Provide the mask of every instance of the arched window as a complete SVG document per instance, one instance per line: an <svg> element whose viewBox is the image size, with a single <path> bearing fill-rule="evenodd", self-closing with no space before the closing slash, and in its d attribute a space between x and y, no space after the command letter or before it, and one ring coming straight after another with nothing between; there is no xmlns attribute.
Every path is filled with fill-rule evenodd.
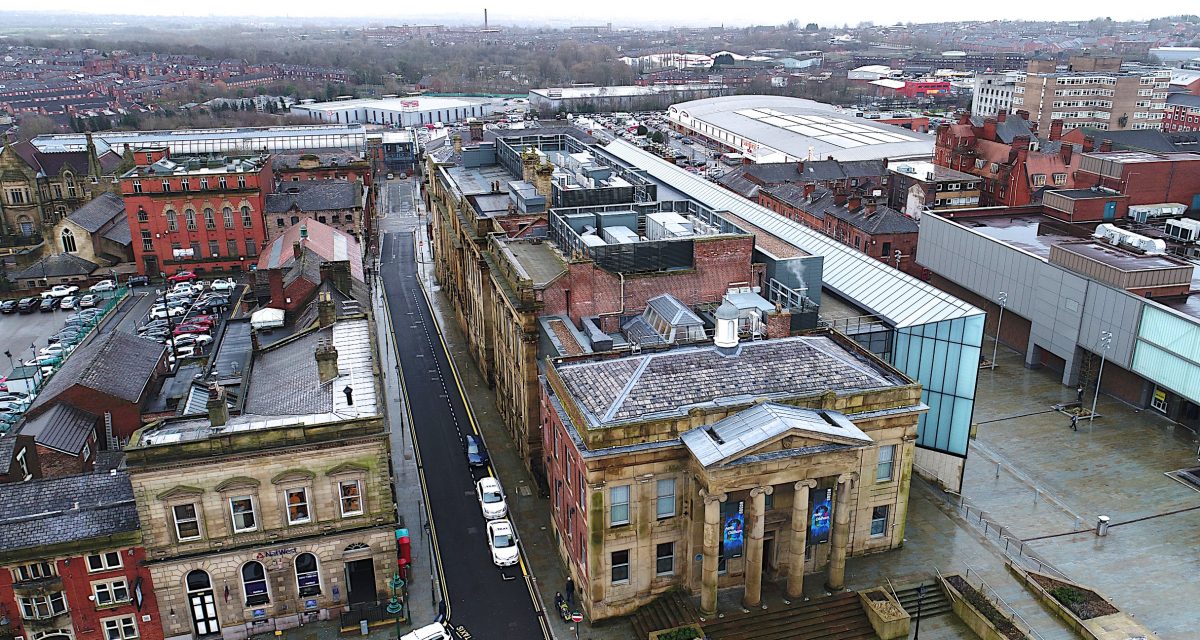
<svg viewBox="0 0 1200 640"><path fill-rule="evenodd" d="M255 560L242 565L241 572L244 593L246 598L246 606L255 606L268 603L270 599L268 593L266 576L263 565Z"/></svg>
<svg viewBox="0 0 1200 640"><path fill-rule="evenodd" d="M228 229L232 229L234 225L233 212L232 207L224 207L222 211L224 228Z"/></svg>
<svg viewBox="0 0 1200 640"><path fill-rule="evenodd" d="M69 228L63 228L61 235L61 239L63 251L67 253L75 253L77 250L77 244L72 232Z"/></svg>
<svg viewBox="0 0 1200 640"><path fill-rule="evenodd" d="M190 209L185 209L185 215L186 225L188 230L196 230L195 210Z"/></svg>
<svg viewBox="0 0 1200 640"><path fill-rule="evenodd" d="M200 570L193 570L186 575L186 587L189 592L202 590L211 588L211 582L207 572Z"/></svg>
<svg viewBox="0 0 1200 640"><path fill-rule="evenodd" d="M295 569L299 595L305 597L319 595L321 591L317 558L313 553L300 553L295 560Z"/></svg>
<svg viewBox="0 0 1200 640"><path fill-rule="evenodd" d="M240 208L242 219L242 224L243 228L251 228L253 223L251 215L251 211L250 207L245 205Z"/></svg>
<svg viewBox="0 0 1200 640"><path fill-rule="evenodd" d="M205 207L203 211L206 229L211 230L216 228L215 224L214 213L213 209Z"/></svg>
<svg viewBox="0 0 1200 640"><path fill-rule="evenodd" d="M26 215L22 215L18 217L17 223L21 236L32 236L34 232L34 227L32 219Z"/></svg>
<svg viewBox="0 0 1200 640"><path fill-rule="evenodd" d="M177 213L171 209L166 212L169 233L170 232L174 232L178 230L178 226Z"/></svg>

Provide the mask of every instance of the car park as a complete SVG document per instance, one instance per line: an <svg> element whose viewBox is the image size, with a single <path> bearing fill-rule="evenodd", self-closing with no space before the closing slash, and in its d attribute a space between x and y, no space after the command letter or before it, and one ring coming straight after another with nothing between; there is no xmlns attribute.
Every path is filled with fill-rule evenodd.
<svg viewBox="0 0 1200 640"><path fill-rule="evenodd" d="M99 301L99 297L93 294L85 294L79 298L77 306L82 309L95 307Z"/></svg>
<svg viewBox="0 0 1200 640"><path fill-rule="evenodd" d="M145 275L133 275L128 279L127 283L130 287L145 286L149 285L150 283L149 277Z"/></svg>
<svg viewBox="0 0 1200 640"><path fill-rule="evenodd" d="M173 283L186 282L195 280L199 277L194 273L190 271L181 271L168 277L167 280Z"/></svg>
<svg viewBox="0 0 1200 640"><path fill-rule="evenodd" d="M489 462L489 456L481 436L469 435L465 439L465 449L469 467L485 467Z"/></svg>
<svg viewBox="0 0 1200 640"><path fill-rule="evenodd" d="M7 314L14 313L17 309L18 300L10 299L11 300L6 300L0 303L0 313Z"/></svg>
<svg viewBox="0 0 1200 640"><path fill-rule="evenodd" d="M55 286L41 294L41 298L61 298L76 293L79 289L79 287L71 285L55 285Z"/></svg>
<svg viewBox="0 0 1200 640"><path fill-rule="evenodd" d="M28 297L20 300L18 304L18 312L22 314L31 313L37 310L40 303L39 298L33 297Z"/></svg>
<svg viewBox="0 0 1200 640"><path fill-rule="evenodd" d="M88 291L94 293L106 292L113 291L117 288L116 283L112 280L103 280L89 287Z"/></svg>
<svg viewBox="0 0 1200 640"><path fill-rule="evenodd" d="M505 517L507 513L507 505L500 485L496 478L488 476L479 480L476 484L476 492L484 518L488 520L492 520Z"/></svg>
<svg viewBox="0 0 1200 640"><path fill-rule="evenodd" d="M487 537L489 546L494 564L501 567L516 565L519 558L519 550L514 530L510 521L505 519L487 521Z"/></svg>
<svg viewBox="0 0 1200 640"><path fill-rule="evenodd" d="M52 312L60 305L60 299L55 297L47 297L42 299L38 306L39 310L42 312Z"/></svg>
<svg viewBox="0 0 1200 640"><path fill-rule="evenodd" d="M75 309L78 299L74 296L67 296L62 298L59 306L62 309Z"/></svg>

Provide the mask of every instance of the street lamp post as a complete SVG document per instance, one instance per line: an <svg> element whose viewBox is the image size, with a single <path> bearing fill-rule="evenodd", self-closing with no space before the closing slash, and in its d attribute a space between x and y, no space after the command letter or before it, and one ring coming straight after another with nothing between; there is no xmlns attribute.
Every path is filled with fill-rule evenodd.
<svg viewBox="0 0 1200 640"><path fill-rule="evenodd" d="M401 614L403 611L403 603L397 594L397 590L404 586L404 581L398 574L394 574L390 581L390 585L392 592L392 596L387 605L386 610L388 614L393 615L395 621L396 637L400 638Z"/></svg>
<svg viewBox="0 0 1200 640"><path fill-rule="evenodd" d="M1099 342L1102 348L1101 353L1101 363L1098 371L1095 392L1094 391L1093 401L1089 415L1089 434L1091 431L1095 414L1098 398L1100 392L1101 380L1107 351L1110 347L1113 334L1109 331L1102 331L1100 335Z"/></svg>
<svg viewBox="0 0 1200 640"><path fill-rule="evenodd" d="M991 369L995 369L1002 321L1007 299L1007 293L1003 291L1000 291L997 299L1000 307L993 349L993 356L991 360Z"/></svg>

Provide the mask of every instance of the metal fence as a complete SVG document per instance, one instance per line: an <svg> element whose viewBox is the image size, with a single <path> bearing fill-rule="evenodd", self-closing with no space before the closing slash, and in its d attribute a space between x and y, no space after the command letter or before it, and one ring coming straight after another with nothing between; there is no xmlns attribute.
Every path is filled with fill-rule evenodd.
<svg viewBox="0 0 1200 640"><path fill-rule="evenodd" d="M967 563L963 563L966 568L966 572L962 576L965 582L976 589L985 598L993 603L1001 613L1009 617L1015 626L1029 637L1038 640L1045 640L1044 636L1035 629L987 583L979 572ZM945 578L936 567L935 572L939 578Z"/></svg>
<svg viewBox="0 0 1200 640"><path fill-rule="evenodd" d="M1070 580L1067 576L1033 552L1023 540L988 516L985 511L969 503L963 495L950 493L951 502L966 521L981 530L988 539L999 547L1007 558L1027 568L1040 572L1050 574L1065 580Z"/></svg>

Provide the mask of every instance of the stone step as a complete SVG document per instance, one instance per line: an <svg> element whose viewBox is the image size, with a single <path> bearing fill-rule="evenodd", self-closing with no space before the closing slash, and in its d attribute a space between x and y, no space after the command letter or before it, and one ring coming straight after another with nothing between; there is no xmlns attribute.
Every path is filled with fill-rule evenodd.
<svg viewBox="0 0 1200 640"><path fill-rule="evenodd" d="M764 610L754 610L745 614L729 614L722 618L701 623L706 633L714 640L877 640L856 593L843 593L827 598Z"/></svg>

